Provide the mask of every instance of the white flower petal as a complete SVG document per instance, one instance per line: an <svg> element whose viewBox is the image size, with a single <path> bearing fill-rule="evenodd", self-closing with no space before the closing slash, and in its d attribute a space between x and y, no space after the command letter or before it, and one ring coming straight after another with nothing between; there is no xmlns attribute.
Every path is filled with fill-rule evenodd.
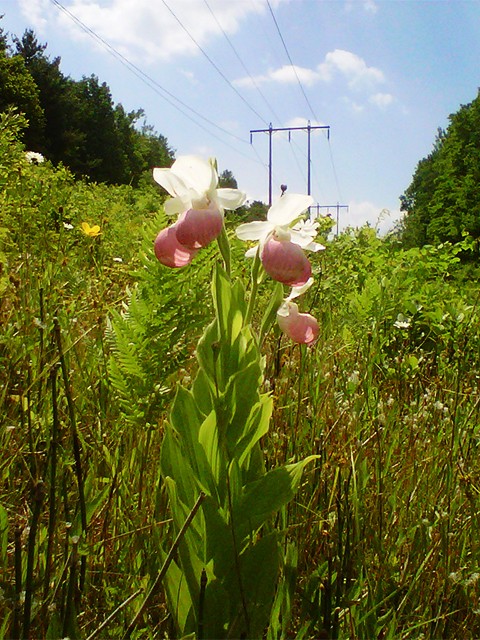
<svg viewBox="0 0 480 640"><path fill-rule="evenodd" d="M243 205L246 199L246 194L238 189L228 188L221 188L216 190L216 196L217 202L222 209L233 210Z"/></svg>
<svg viewBox="0 0 480 640"><path fill-rule="evenodd" d="M304 248L309 251L316 252L323 250L325 250L325 246L319 243L313 242L310 243L310 244L305 247Z"/></svg>
<svg viewBox="0 0 480 640"><path fill-rule="evenodd" d="M246 251L245 256L245 257L250 258L255 258L256 254L257 254L259 249L259 245L255 245L257 246L253 247Z"/></svg>
<svg viewBox="0 0 480 640"><path fill-rule="evenodd" d="M172 196L178 196L189 190L185 182L172 172L171 169L163 168L153 168L153 176L154 180L168 192Z"/></svg>
<svg viewBox="0 0 480 640"><path fill-rule="evenodd" d="M291 242L292 242L305 249L311 244L315 244L312 242L314 235L313 237L309 234L302 231L299 231L295 229L291 229L290 232Z"/></svg>
<svg viewBox="0 0 480 640"><path fill-rule="evenodd" d="M262 241L272 230L272 226L268 222L260 221L255 221L243 224L236 228L236 236L242 240L254 240Z"/></svg>
<svg viewBox="0 0 480 640"><path fill-rule="evenodd" d="M182 198L178 197L173 197L175 198L170 198L166 200L164 204L164 208L166 215L176 215L182 213L190 208L189 203L185 207L185 202Z"/></svg>
<svg viewBox="0 0 480 640"><path fill-rule="evenodd" d="M283 317L287 317L295 315L298 315L298 307L295 303L285 300L281 305L277 311L277 315Z"/></svg>
<svg viewBox="0 0 480 640"><path fill-rule="evenodd" d="M284 194L270 208L267 215L267 220L275 225L282 226L287 225L294 221L297 217L307 210L313 203L313 199L311 196L299 194Z"/></svg>
<svg viewBox="0 0 480 640"><path fill-rule="evenodd" d="M285 302L288 302L298 297L311 287L314 281L314 277L310 277L305 284L302 285L297 287L292 287L290 294L285 300Z"/></svg>
<svg viewBox="0 0 480 640"><path fill-rule="evenodd" d="M193 155L187 156L180 156L174 163L171 168L172 173L183 181L184 184L193 189L199 194L204 194L210 192L215 189L218 183L217 172L209 161Z"/></svg>

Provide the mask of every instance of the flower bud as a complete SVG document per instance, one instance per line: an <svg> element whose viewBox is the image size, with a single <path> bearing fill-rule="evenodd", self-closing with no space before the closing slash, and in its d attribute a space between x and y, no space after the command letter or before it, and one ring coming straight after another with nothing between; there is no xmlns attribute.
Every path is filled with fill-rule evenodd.
<svg viewBox="0 0 480 640"><path fill-rule="evenodd" d="M191 250L180 243L177 238L177 225L175 224L162 230L157 236L154 245L154 251L157 258L163 265L174 268L178 268L188 265L193 259L197 252L196 249Z"/></svg>
<svg viewBox="0 0 480 640"><path fill-rule="evenodd" d="M205 247L218 237L221 232L223 224L223 215L215 204L211 203L208 208L202 209L190 209L180 215L175 226L177 227L176 235L179 242L190 250Z"/></svg>
<svg viewBox="0 0 480 640"><path fill-rule="evenodd" d="M264 269L273 279L289 286L296 287L305 284L310 278L312 273L311 266L302 249L297 245L288 240L279 240L272 236L264 245L261 254L261 258Z"/></svg>
<svg viewBox="0 0 480 640"><path fill-rule="evenodd" d="M277 321L281 330L295 342L303 344L312 345L318 337L319 331L318 321L312 315L305 313L299 313L297 304L287 301L282 304L277 312Z"/></svg>

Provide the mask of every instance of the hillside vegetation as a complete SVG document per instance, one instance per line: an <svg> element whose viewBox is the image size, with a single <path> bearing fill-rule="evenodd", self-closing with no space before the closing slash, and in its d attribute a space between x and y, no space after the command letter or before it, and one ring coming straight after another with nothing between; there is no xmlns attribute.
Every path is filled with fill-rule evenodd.
<svg viewBox="0 0 480 640"><path fill-rule="evenodd" d="M30 125L15 109L0 110L0 624L0 638L177 638L184 601L184 576L179 573L186 546L176 547L179 512L165 468L190 478L164 450L177 451L180 431L191 445L181 452L189 455L198 443L188 441L191 416L181 407L207 388L207 366L215 382L209 389L220 398L217 362L232 366L212 332L211 320L218 311L220 294L210 301L225 263L225 246L210 244L184 269L166 269L154 258L153 239L168 222L163 209L164 195L148 179L110 185L53 155L52 147L33 146L33 112L38 108L38 135L45 135L45 114L21 56L4 53L0 65L24 75L25 113L30 100ZM253 529L246 512L247 546L250 575L247 593L229 583L238 600L255 604L250 617L265 622L257 636L268 639L473 638L480 637L480 317L476 238L472 227L454 239L406 248L395 235L380 239L373 228L351 229L328 241L329 221L320 228L326 248L312 257L315 281L301 302L319 321L320 333L313 347L293 343L274 325L261 343L245 342L257 355L252 367L233 373L231 387L247 394L261 367L260 406L273 406L272 417L256 443L265 477L275 469L297 469L294 463L308 459L287 504L269 505L279 486L249 504L253 520L264 509L262 525ZM257 202L253 209L225 215L226 233L230 241L231 283L221 294L233 303L252 269L234 232L238 223L262 208ZM242 338L265 326L270 292L267 280L255 277L247 292L255 288L259 305L244 328L226 304L227 330ZM187 638L209 638L204 623L213 613L203 608L205 593L215 598L215 585L205 585L206 566L185 578L198 586L198 620L182 620L198 629ZM212 535L216 560L236 546L216 521ZM215 469L215 445L202 430L203 443ZM222 594L212 617L226 617L228 608ZM221 637L235 638L240 623L236 617ZM37 164L25 151L45 151L46 160ZM219 404L221 411L242 414L241 401L233 408ZM241 472L229 469L228 493ZM245 567L226 567L227 574L246 575ZM274 582L268 601L254 598ZM192 542L196 523L186 531ZM245 347L238 359L252 355ZM213 500L204 505L204 520ZM178 610L168 605L178 597ZM170 557L169 573L161 572Z"/></svg>
<svg viewBox="0 0 480 640"><path fill-rule="evenodd" d="M3 114L0 127L0 174L1 402L0 529L2 637L122 637L158 571L162 555L172 544L171 518L159 469L164 420L177 382L188 383L196 369L194 346L212 314L208 296L212 267L219 260L215 246L207 248L185 270L167 271L153 257L152 239L165 222L160 194L153 187L107 186L78 181L65 168L27 162L21 141L22 117ZM275 331L265 343L267 387L275 400L273 421L262 443L267 468L316 453L319 462L307 471L296 499L280 513L288 560L282 571L282 607L272 612L267 638L440 638L474 638L480 635L478 566L479 540L479 328L478 283L467 278L458 256L471 252L471 242L403 251L394 239L379 239L371 228L342 234L315 260L316 282L309 305L320 321L321 333L313 349L293 345ZM140 620L136 637L175 637L161 588ZM232 235L234 275L242 277L249 269Z"/></svg>
<svg viewBox="0 0 480 640"><path fill-rule="evenodd" d="M418 163L410 185L401 198L401 209L406 212L401 229L402 238L406 246L419 246L447 241L459 243L465 233L474 238L480 237L480 195L478 187L480 180L480 91L477 96L471 103L461 106L459 110L448 118L450 122L446 130L439 129L432 152Z"/></svg>

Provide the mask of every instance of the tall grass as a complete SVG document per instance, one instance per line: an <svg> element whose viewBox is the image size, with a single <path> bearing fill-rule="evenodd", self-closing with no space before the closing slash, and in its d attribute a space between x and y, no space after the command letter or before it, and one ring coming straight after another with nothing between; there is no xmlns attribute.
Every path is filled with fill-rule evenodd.
<svg viewBox="0 0 480 640"><path fill-rule="evenodd" d="M75 182L65 169L29 165L16 138L21 122L11 115L0 123L0 217L0 379L0 638L123 637L159 571L164 553L172 543L169 507L158 470L163 423L176 383L194 375L194 345L211 315L208 292L216 249L203 252L187 270L165 271L153 258L152 237L165 222L158 193L148 187L136 190ZM265 344L267 385L275 400L274 421L262 444L269 467L317 453L320 461L306 473L297 499L278 516L286 535L286 559L267 638L474 638L480 636L479 501L479 360L480 336L477 280L458 261L472 250L468 243L406 251L367 228L339 236L318 259L315 290L309 295L313 311L321 321L321 336L312 350L293 345L273 331ZM174 637L161 588L143 613L133 638ZM82 221L101 225L101 236L88 238L79 229ZM233 244L236 270L248 270L240 247Z"/></svg>

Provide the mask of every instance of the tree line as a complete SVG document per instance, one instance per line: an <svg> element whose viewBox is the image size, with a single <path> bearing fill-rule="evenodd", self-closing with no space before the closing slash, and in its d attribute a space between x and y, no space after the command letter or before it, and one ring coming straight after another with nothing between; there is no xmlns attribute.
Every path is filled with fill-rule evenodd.
<svg viewBox="0 0 480 640"><path fill-rule="evenodd" d="M480 89L476 97L471 103L461 106L457 112L449 116L449 126L445 129L438 129L436 138L431 153L419 162L413 175L412 182L401 197L401 209L405 214L399 230L401 238L405 246L420 246L448 241L455 243L461 241L464 233L476 239L480 234Z"/></svg>
<svg viewBox="0 0 480 640"><path fill-rule="evenodd" d="M154 166L170 166L174 158L174 152L166 138L147 124L143 109L127 112L121 104L114 104L108 85L92 75L77 81L63 74L60 68L61 57L50 58L46 52L47 45L39 43L33 30L26 30L21 38L14 36L10 44L4 31L0 28L0 113L14 107L26 116L28 125L23 134L23 141L27 149L41 153L54 164L63 163L78 177L87 177L96 182L137 185L141 177Z"/></svg>

